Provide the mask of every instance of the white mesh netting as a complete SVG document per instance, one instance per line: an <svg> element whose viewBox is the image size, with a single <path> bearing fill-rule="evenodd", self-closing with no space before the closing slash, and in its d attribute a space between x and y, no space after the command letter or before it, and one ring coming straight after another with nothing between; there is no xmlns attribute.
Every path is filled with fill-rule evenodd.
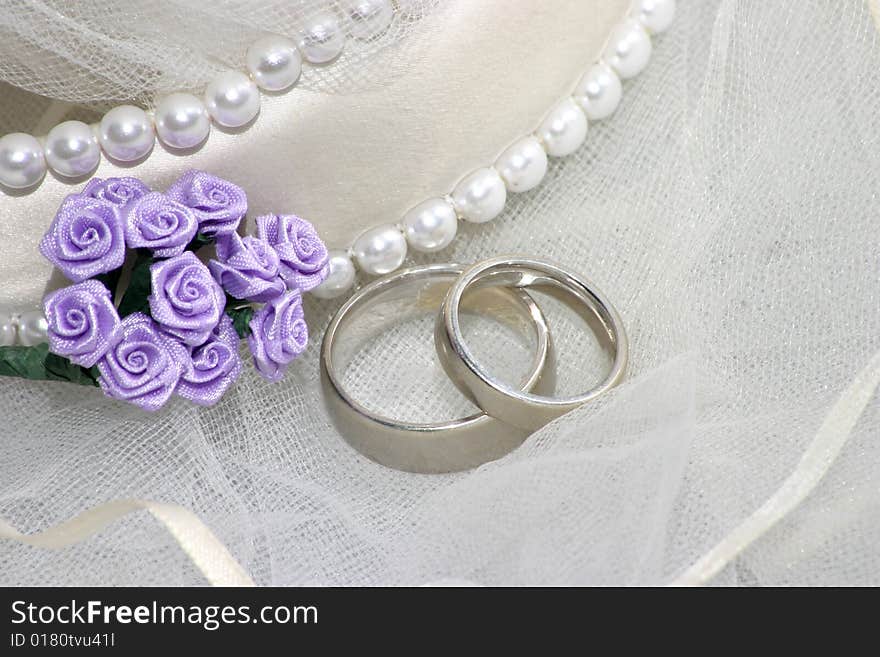
<svg viewBox="0 0 880 657"><path fill-rule="evenodd" d="M38 531L109 499L143 498L179 504L200 515L258 584L416 584L446 580L493 584L659 584L672 582L774 495L818 439L843 448L824 450L805 498L765 533L756 532L728 553L713 584L880 584L879 404L870 386L862 387L853 422L825 420L841 395L880 349L880 234L877 213L880 124L880 47L867 3L822 0L682 0L674 29L658 39L650 69L626 88L626 99L613 119L593 126L588 142L576 156L552 164L546 183L532 193L512 198L504 215L492 224L465 228L447 258L463 262L506 251L545 255L582 270L613 298L627 324L633 350L627 382L605 398L540 430L510 456L465 474L422 476L390 471L359 456L335 432L324 410L318 386L317 339L281 385L265 384L251 370L219 406L203 411L180 401L154 416L105 399L96 391L56 384L0 380L0 415L3 419L0 516L23 531ZM205 581L163 527L143 512L125 517L83 543L55 552L7 542L0 544L0 584L201 584ZM385 411L411 417L461 410L452 391L424 366L432 348L426 322L413 322L364 352L349 380ZM62 91L51 71L19 57L7 65L8 53L36 38L27 27L12 35L4 2L0 78L61 98L95 103L143 94L154 84L194 82L148 58L138 78L81 81ZM594 376L599 357L593 340L557 309L547 311L562 357L562 386L572 391ZM208 27L190 35L187 66L219 56ZM316 339L336 305L310 302L306 309ZM403 42L432 38L415 21ZM213 3L232 16L241 3ZM99 58L125 49L109 41ZM244 20L232 38L247 39Z"/></svg>

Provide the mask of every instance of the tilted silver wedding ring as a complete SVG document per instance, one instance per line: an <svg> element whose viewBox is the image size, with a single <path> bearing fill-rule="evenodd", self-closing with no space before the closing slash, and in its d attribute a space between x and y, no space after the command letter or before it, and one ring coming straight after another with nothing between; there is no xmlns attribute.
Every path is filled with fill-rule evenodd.
<svg viewBox="0 0 880 657"><path fill-rule="evenodd" d="M389 467L418 473L443 473L469 469L502 456L521 444L529 432L506 424L481 412L463 418L434 423L419 423L396 420L374 412L355 400L343 385L343 370L369 338L388 329L408 315L437 312L447 291L464 269L461 265L445 264L415 267L379 279L359 290L339 309L326 330L321 349L321 378L325 401L335 425L352 446L371 459ZM535 345L533 362L521 386L522 390L543 393L551 393L555 385L553 364L550 360L550 340L548 328L542 312L532 298L524 292L503 288L488 288L465 299L465 305L516 330ZM384 312L372 312L380 303Z"/></svg>
<svg viewBox="0 0 880 657"><path fill-rule="evenodd" d="M619 314L599 290L583 276L543 259L515 256L487 259L468 268L452 264L414 267L379 279L359 290L337 312L326 331L321 350L321 377L325 400L336 427L351 445L373 460L392 468L421 473L442 473L468 469L503 456L521 444L528 435L554 419L600 396L622 380L628 359L628 340ZM343 372L365 341L412 312L436 314L434 340L441 366L458 388L483 411L465 418L436 423L418 423L395 420L369 410L354 399L342 384ZM611 358L611 369L600 384L576 396L554 397L556 378L554 348L544 314L527 290L536 290L561 300L585 320ZM507 325L533 341L535 350L528 376L515 387L499 380L481 366L464 340L461 323L462 311L475 312ZM377 304L390 304L390 310L374 313Z"/></svg>

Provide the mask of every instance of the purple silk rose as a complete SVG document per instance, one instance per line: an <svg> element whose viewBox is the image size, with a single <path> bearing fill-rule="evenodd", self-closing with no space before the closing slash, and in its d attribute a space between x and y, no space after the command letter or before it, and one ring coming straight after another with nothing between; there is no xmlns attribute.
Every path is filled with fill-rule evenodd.
<svg viewBox="0 0 880 657"><path fill-rule="evenodd" d="M82 195L97 199L104 200L122 208L130 202L139 198L150 192L149 188L138 179L130 177L106 178L93 178L88 182L83 190Z"/></svg>
<svg viewBox="0 0 880 657"><path fill-rule="evenodd" d="M187 251L181 255L151 265L151 294L148 300L152 316L166 332L190 346L198 346L205 342L219 321L225 307L225 293L212 277L207 267L191 252Z"/></svg>
<svg viewBox="0 0 880 657"><path fill-rule="evenodd" d="M183 175L167 190L166 196L194 210L199 223L199 230L202 234L210 236L229 234L236 231L241 220L247 211L247 199L244 191L239 187L225 180L201 171L193 170Z"/></svg>
<svg viewBox="0 0 880 657"><path fill-rule="evenodd" d="M187 363L177 387L177 394L197 404L208 406L215 404L238 377L242 368L242 362L239 353L239 339L230 317L224 314L219 323L205 343L193 350L191 360Z"/></svg>
<svg viewBox="0 0 880 657"><path fill-rule="evenodd" d="M54 354L65 357L73 363L88 368L94 366L121 337L119 317L112 301L110 292L100 281L88 280L50 293L44 300L44 311L48 326L49 350Z"/></svg>
<svg viewBox="0 0 880 657"><path fill-rule="evenodd" d="M194 213L191 209L157 192L151 192L129 203L123 212L124 232L127 245L131 248L149 248L157 258L167 258L181 254L198 231L198 223Z"/></svg>
<svg viewBox="0 0 880 657"><path fill-rule="evenodd" d="M40 243L40 252L70 280L79 282L121 267L125 256L125 246L122 222L118 207L109 202L74 193L64 200L49 229Z"/></svg>
<svg viewBox="0 0 880 657"><path fill-rule="evenodd" d="M301 292L293 289L283 296L272 300L256 311L249 324L251 331L248 342L257 369L267 380L275 382L282 378L288 365L305 350L308 342L308 332L303 313Z"/></svg>
<svg viewBox="0 0 880 657"><path fill-rule="evenodd" d="M99 384L108 396L135 404L147 411L157 411L172 395L189 357L187 349L176 340L159 330L158 326L147 316L142 313L132 313L121 322L121 338L98 363L100 373Z"/></svg>
<svg viewBox="0 0 880 657"><path fill-rule="evenodd" d="M273 246L279 256L281 264L281 276L291 290L297 288L307 292L316 287L325 280L329 272L329 255L326 247L311 223L294 215L263 215L256 219L259 236Z"/></svg>
<svg viewBox="0 0 880 657"><path fill-rule="evenodd" d="M220 260L211 260L208 265L213 276L228 293L235 298L261 302L265 302L284 293L287 287L279 275L280 267L278 255L268 243L258 238L249 236L243 238L234 233L217 239L217 255Z"/></svg>

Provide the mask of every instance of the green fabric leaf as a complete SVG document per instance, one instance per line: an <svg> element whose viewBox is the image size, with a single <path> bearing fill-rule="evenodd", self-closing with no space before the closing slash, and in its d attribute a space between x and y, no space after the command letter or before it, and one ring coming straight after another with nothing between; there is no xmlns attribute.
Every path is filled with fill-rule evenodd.
<svg viewBox="0 0 880 657"><path fill-rule="evenodd" d="M44 343L33 347L16 346L0 347L0 376L7 376L35 380L65 381L81 385L97 386L98 368L87 369L74 364L64 358L48 352L48 345Z"/></svg>
<svg viewBox="0 0 880 657"><path fill-rule="evenodd" d="M58 379L81 385L98 386L97 378L99 374L96 367L89 369L74 364L62 357L51 353L48 353L44 361L46 371Z"/></svg>
<svg viewBox="0 0 880 657"><path fill-rule="evenodd" d="M118 311L121 319L136 312L142 312L148 315L150 314L148 298L151 290L150 266L155 262L149 252L139 249L131 274L130 281L119 305Z"/></svg>
<svg viewBox="0 0 880 657"><path fill-rule="evenodd" d="M95 276L94 278L104 284L111 294L111 299L115 302L117 297L118 287L123 268L120 267L112 271Z"/></svg>
<svg viewBox="0 0 880 657"><path fill-rule="evenodd" d="M12 346L0 347L0 375L37 380L46 380L48 376L44 362L48 353L48 344L42 344L34 347Z"/></svg>
<svg viewBox="0 0 880 657"><path fill-rule="evenodd" d="M186 246L186 250L195 252L206 246L213 245L217 239L213 236L208 236L201 233L197 233L190 243Z"/></svg>
<svg viewBox="0 0 880 657"><path fill-rule="evenodd" d="M226 312L232 319L234 328L239 337L243 339L251 334L249 323L253 316L254 312L253 307L249 305L238 307L232 307L227 304Z"/></svg>

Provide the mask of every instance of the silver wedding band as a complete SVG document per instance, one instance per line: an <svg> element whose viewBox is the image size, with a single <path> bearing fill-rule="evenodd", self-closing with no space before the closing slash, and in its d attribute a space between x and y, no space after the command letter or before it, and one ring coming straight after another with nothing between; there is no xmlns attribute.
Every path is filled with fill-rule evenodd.
<svg viewBox="0 0 880 657"><path fill-rule="evenodd" d="M560 416L596 398L621 382L628 359L627 339L620 316L603 294L584 277L550 261L529 257L509 256L485 260L468 268L451 264L414 267L379 279L359 290L337 311L325 334L321 351L321 375L324 397L334 424L348 442L367 457L389 467L412 472L443 473L468 469L501 457L520 445L529 434ZM342 373L366 338L388 329L370 311L377 303L392 303L393 312L377 315L394 320L408 312L437 313L434 335L436 350L444 371L461 391L483 411L464 418L435 423L404 422L375 413L356 401L342 386ZM587 322L612 360L611 370L596 387L575 396L555 397L555 356L550 333L542 311L527 290L534 290L553 296L568 305ZM500 381L482 367L465 342L461 324L463 309L493 318L530 337L536 347L528 376L516 387Z"/></svg>
<svg viewBox="0 0 880 657"><path fill-rule="evenodd" d="M464 269L461 265L446 264L415 267L379 279L359 290L339 309L326 330L321 349L321 377L324 397L335 426L353 447L376 462L400 470L422 473L445 473L468 469L501 457L522 443L529 432L505 424L481 412L462 418L436 423L419 423L396 420L372 411L355 400L343 386L342 373L365 339L388 328L384 319L397 322L402 314L417 312L436 313L447 291ZM480 313L496 319L531 338L535 345L534 357L529 371L521 385L521 390L550 393L555 385L553 364L549 362L550 348L549 330L541 310L530 296L521 291L502 288L488 288L477 295L469 295L465 303L470 304ZM376 316L370 311L379 303L389 303L399 311Z"/></svg>
<svg viewBox="0 0 880 657"><path fill-rule="evenodd" d="M448 292L437 317L435 328L435 344L444 369L461 391L488 414L510 425L533 432L560 416L595 399L617 385L624 375L628 358L628 342L621 318L613 306L591 282L575 272L546 260L524 257L499 257L477 263L462 274ZM565 303L588 323L612 360L611 370L600 383L588 391L572 396L561 397L549 396L540 392L516 390L493 376L480 365L465 342L460 323L461 302L467 293L485 289L496 289L502 285L504 289L535 290L547 294Z"/></svg>

